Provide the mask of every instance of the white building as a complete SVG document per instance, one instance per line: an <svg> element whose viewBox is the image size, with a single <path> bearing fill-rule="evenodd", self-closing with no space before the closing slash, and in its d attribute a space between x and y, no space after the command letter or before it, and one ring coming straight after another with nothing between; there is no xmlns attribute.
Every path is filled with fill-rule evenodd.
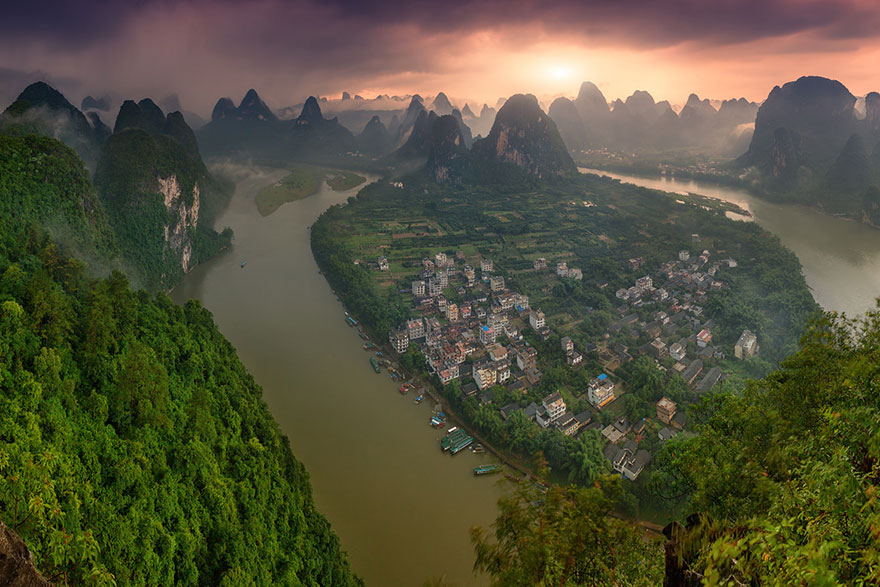
<svg viewBox="0 0 880 587"><path fill-rule="evenodd" d="M677 361L682 361L686 355L686 349L680 343L676 342L669 346L669 353L672 358Z"/></svg>
<svg viewBox="0 0 880 587"><path fill-rule="evenodd" d="M548 418L550 422L554 421L565 413L566 407L564 400L559 392L556 392L542 399L542 404L546 412Z"/></svg>
<svg viewBox="0 0 880 587"><path fill-rule="evenodd" d="M425 281L421 280L412 281L412 295L416 297L424 297L426 292L426 286Z"/></svg>
<svg viewBox="0 0 880 587"><path fill-rule="evenodd" d="M597 408L602 408L614 400L615 396L614 392L615 388L614 383L609 379L607 375L603 373L591 380L588 391L588 401Z"/></svg>
<svg viewBox="0 0 880 587"><path fill-rule="evenodd" d="M568 277L568 271L567 262L558 262L556 266L556 274L560 277Z"/></svg>
<svg viewBox="0 0 880 587"><path fill-rule="evenodd" d="M492 344L496 342L496 333L495 329L487 325L484 325L479 327L479 338L481 343L485 345Z"/></svg>
<svg viewBox="0 0 880 587"><path fill-rule="evenodd" d="M492 276L490 279L490 290L494 292L499 291L503 291L505 288L505 281L504 277L500 276Z"/></svg>
<svg viewBox="0 0 880 587"><path fill-rule="evenodd" d="M544 313L539 309L535 310L532 310L529 316L529 321L530 325L533 330L537 331L545 327L546 323Z"/></svg>
<svg viewBox="0 0 880 587"><path fill-rule="evenodd" d="M409 346L409 336L407 328L402 328L402 329L391 332L390 338L390 342L398 354L401 354L406 352Z"/></svg>
<svg viewBox="0 0 880 587"><path fill-rule="evenodd" d="M758 348L757 339L755 335L748 330L744 330L734 348L736 358L741 359L747 359L757 354Z"/></svg>
<svg viewBox="0 0 880 587"><path fill-rule="evenodd" d="M481 265L480 263L481 272L488 273L493 271L493 261L490 259L481 259Z"/></svg>

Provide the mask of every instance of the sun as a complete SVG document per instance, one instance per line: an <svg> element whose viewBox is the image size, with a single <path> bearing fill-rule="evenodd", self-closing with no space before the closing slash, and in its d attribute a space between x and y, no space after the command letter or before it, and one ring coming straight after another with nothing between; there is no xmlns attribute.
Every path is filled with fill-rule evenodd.
<svg viewBox="0 0 880 587"><path fill-rule="evenodd" d="M562 64L553 64L547 67L546 73L549 78L553 80L560 81L571 80L573 71L570 66Z"/></svg>

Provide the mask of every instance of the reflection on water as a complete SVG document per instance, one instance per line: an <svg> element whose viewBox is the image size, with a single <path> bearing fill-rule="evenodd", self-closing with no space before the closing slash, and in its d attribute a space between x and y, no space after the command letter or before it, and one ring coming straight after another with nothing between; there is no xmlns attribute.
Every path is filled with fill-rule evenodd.
<svg viewBox="0 0 880 587"><path fill-rule="evenodd" d="M849 220L829 216L805 207L769 202L758 198L744 190L686 179L681 180L670 177L649 178L582 168L582 172L608 176L635 185L677 193L694 193L735 203L750 212L754 221L778 236L785 245L796 253L802 264L805 277L817 302L825 309L841 311L851 314L861 313L873 307L875 299L880 295L880 230Z"/></svg>
<svg viewBox="0 0 880 587"><path fill-rule="evenodd" d="M416 407L411 396L401 396L388 374L374 374L356 331L346 326L342 308L318 270L310 250L308 228L323 210L354 195L357 190L336 194L325 186L314 196L285 205L266 218L259 216L253 201L258 189L283 177L283 170L241 178L231 206L218 221L218 227L231 226L236 234L233 249L190 273L171 295L178 304L194 297L201 299L264 391L264 396L283 432L289 437L294 452L310 472L317 507L327 516L349 554L354 569L370 585L421 585L426 579L446 577L457 585L483 584L472 577L473 553L467 530L474 524L489 526L496 514L496 501L502 492L493 479L473 478L472 467L490 459L467 452L451 457L439 450L439 433L427 425L431 408L429 400Z"/></svg>

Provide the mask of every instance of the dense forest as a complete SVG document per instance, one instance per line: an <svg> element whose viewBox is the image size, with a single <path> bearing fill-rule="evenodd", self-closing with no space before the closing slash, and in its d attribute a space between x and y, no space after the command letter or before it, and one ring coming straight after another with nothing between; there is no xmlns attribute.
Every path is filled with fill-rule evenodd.
<svg viewBox="0 0 880 587"><path fill-rule="evenodd" d="M70 150L49 138L2 138L0 186L0 324L0 510L4 522L25 540L41 572L59 584L136 585L359 585L326 519L315 510L307 472L291 453L289 443L270 415L260 390L212 321L211 315L194 300L179 308L166 296L131 290L121 272L99 280L89 275L93 269L74 255L84 249L111 256L117 247L81 163Z"/></svg>
<svg viewBox="0 0 880 587"><path fill-rule="evenodd" d="M687 510L696 513L681 536L681 553L689 567L711 584L839 585L877 584L880 579L880 509L877 486L880 481L880 395L877 391L877 378L880 371L880 312L874 310L862 319L847 319L830 313L817 322L803 340L801 349L765 378L751 381L741 392L712 395L696 411L700 421L696 437L671 441L664 452L655 482L665 498L683 500Z"/></svg>

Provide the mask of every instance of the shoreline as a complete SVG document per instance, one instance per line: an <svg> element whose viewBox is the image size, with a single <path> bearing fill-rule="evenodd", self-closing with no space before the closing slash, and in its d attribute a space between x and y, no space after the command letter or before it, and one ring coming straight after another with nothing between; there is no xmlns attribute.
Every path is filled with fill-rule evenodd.
<svg viewBox="0 0 880 587"><path fill-rule="evenodd" d="M427 394L435 406L439 406L448 417L446 422L462 428L477 441L503 465L510 468L523 477L519 482L560 485L550 479L541 479L530 468L515 457L505 453L486 440L458 415L438 390L434 381L425 381L421 375L415 377L404 368L397 359L398 355L388 342L380 343L363 327L359 317L352 312L328 282L319 264L319 275L325 278L344 315L348 314L358 320L358 324L353 327L363 340L376 346L371 352L382 351L396 371L406 375L406 380L415 386L412 392ZM632 523L639 526L647 533L657 536L664 536L663 531L664 526L647 520L629 517L613 510L608 515L613 518ZM515 483L509 477L505 476L506 483Z"/></svg>
<svg viewBox="0 0 880 587"><path fill-rule="evenodd" d="M770 199L737 180L728 182L719 181L718 178L692 175L686 173L682 175L655 173L633 169L623 169L616 167L603 168L595 166L589 167L578 165L579 173L603 176L592 172L598 171L604 174L612 174L630 176L654 181L662 179L698 182L711 185L719 189L734 189L741 190L750 196L769 205L788 206L817 213L829 218L857 223L879 231L880 226L871 223L849 215L829 212L820 205L816 204L812 205L794 201ZM724 199L694 192L688 192L688 195L720 201L740 207L739 205ZM604 176L631 185L639 185L608 175ZM678 194L679 192L668 191L660 188L650 188L670 194ZM747 211L744 215L749 217L750 221L754 221L754 215ZM580 171L582 169L592 170L587 172Z"/></svg>

